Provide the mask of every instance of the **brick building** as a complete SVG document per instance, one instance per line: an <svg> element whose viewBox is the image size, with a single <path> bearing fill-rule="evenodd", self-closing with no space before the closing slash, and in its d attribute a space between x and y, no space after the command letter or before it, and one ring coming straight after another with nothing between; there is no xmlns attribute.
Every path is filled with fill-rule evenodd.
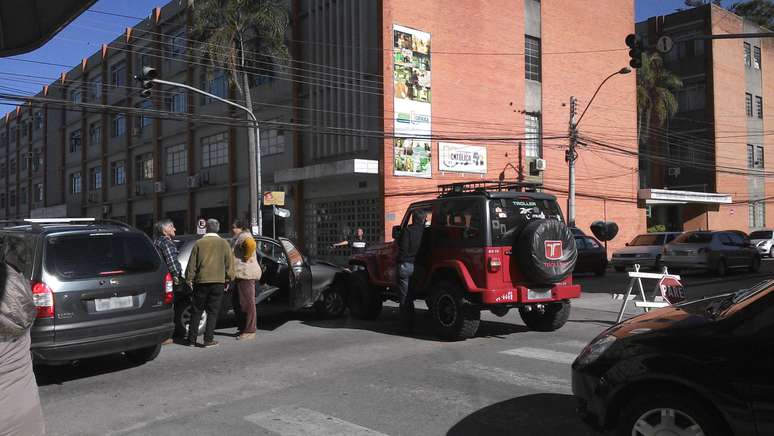
<svg viewBox="0 0 774 436"><path fill-rule="evenodd" d="M767 173L772 166L771 156L765 152L772 140L766 133L767 121L770 117L774 95L774 69L770 68L774 60L774 42L769 38L698 40L695 35L767 32L766 30L718 6L708 5L664 16L659 34L670 36L675 42L674 48L664 56L665 66L683 80L683 88L677 92L679 111L664 128L652 128L642 152L658 158L642 160L643 192L640 203L648 203L649 215L648 226L662 225L671 230L720 229L736 229L746 231L762 228L771 223L772 203L767 199L774 191L774 187ZM653 46L657 30L657 17L637 24L637 33Z"/></svg>
<svg viewBox="0 0 774 436"><path fill-rule="evenodd" d="M291 23L288 40L295 61L281 68L270 63L254 72L252 94L257 117L262 121L261 146L264 189L285 191L291 218L282 222L282 232L303 241L309 253L322 253L356 227L364 227L371 242L390 238L389 229L399 222L409 202L433 196L438 184L475 179L496 179L501 172L515 180L520 161L526 179L539 182L566 205L567 167L565 160L570 96L577 96L582 111L603 79L629 62L623 39L633 31L633 1L602 0L592 9L572 1L461 1L457 2L392 0L369 1L289 0ZM190 13L186 1L175 1L160 9L46 87L39 97L195 114L178 120L103 109L73 110L56 103L32 103L6 115L0 151L0 218L34 215L103 216L123 219L144 229L156 218L170 216L183 231L192 232L195 220L202 215L226 221L244 215L248 207L246 133L242 127L205 120L206 116L242 116L192 93L162 87L150 101L141 98L131 78L142 65L154 64L161 78L198 85L224 97L236 95L223 77L190 59L187 35ZM616 220L622 230L613 248L645 229L645 216L637 207L637 139L629 136L615 141L630 153L622 153L591 144L581 147L577 168L577 224L586 231L593 220ZM617 76L606 82L579 127L598 139L636 129L635 77L631 74ZM537 158L546 161L545 171L530 171Z"/></svg>

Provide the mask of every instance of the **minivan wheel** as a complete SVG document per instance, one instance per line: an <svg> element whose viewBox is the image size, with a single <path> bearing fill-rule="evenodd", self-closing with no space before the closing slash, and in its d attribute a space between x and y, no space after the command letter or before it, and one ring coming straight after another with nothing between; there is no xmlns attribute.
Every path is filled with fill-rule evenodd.
<svg viewBox="0 0 774 436"><path fill-rule="evenodd" d="M571 305L569 301L565 300L564 301L545 304L545 308L542 312L535 308L528 310L523 306L519 308L519 312L522 319L528 328L535 331L554 331L562 327L566 323L569 318L571 309Z"/></svg>
<svg viewBox="0 0 774 436"><path fill-rule="evenodd" d="M129 351L125 352L125 357L131 362L139 365L153 360L159 355L161 348L161 343L156 345L147 347Z"/></svg>
<svg viewBox="0 0 774 436"><path fill-rule="evenodd" d="M760 270L761 264L761 258L755 255L752 259L751 264L749 268L750 272L756 273Z"/></svg>
<svg viewBox="0 0 774 436"><path fill-rule="evenodd" d="M375 319L380 315L382 308L382 299L377 289L370 284L368 273L364 270L359 270L350 275L350 288L348 296L348 303L351 315L356 319L365 320L371 320Z"/></svg>
<svg viewBox="0 0 774 436"><path fill-rule="evenodd" d="M431 292L431 315L437 335L445 340L460 340L474 337L480 323L480 310L468 302L463 296L463 292L457 284L451 281L441 281L433 285Z"/></svg>
<svg viewBox="0 0 774 436"><path fill-rule="evenodd" d="M192 311L189 303L181 312L178 321L181 331L184 331L186 336L187 336L189 328L189 324L191 317ZM203 310L200 320L198 328L198 335L203 334L205 330L207 318L207 313Z"/></svg>
<svg viewBox="0 0 774 436"><path fill-rule="evenodd" d="M716 275L720 277L724 277L727 273L727 267L726 262L724 259L720 259L716 267Z"/></svg>
<svg viewBox="0 0 774 436"><path fill-rule="evenodd" d="M625 436L656 435L660 434L718 436L725 433L723 424L701 406L701 402L685 396L668 393L652 393L636 397L624 408L618 421L619 425L616 435Z"/></svg>
<svg viewBox="0 0 774 436"><path fill-rule="evenodd" d="M346 308L346 300L343 292L337 287L333 286L328 288L323 291L319 299L314 306L319 317L324 318L338 318L344 315Z"/></svg>

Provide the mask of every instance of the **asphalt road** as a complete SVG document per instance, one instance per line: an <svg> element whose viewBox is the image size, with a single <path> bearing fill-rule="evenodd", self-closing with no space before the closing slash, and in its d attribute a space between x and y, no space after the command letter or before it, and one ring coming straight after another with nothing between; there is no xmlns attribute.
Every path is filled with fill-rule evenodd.
<svg viewBox="0 0 774 436"><path fill-rule="evenodd" d="M579 278L589 292L575 304L570 321L560 331L545 333L527 331L515 311L500 319L486 312L477 338L461 342L440 342L431 337L426 315L419 310L417 338L397 335L398 319L396 307L386 307L380 319L368 323L349 319L318 321L313 314L283 314L259 318L259 331L255 341L241 342L233 340L234 327L224 322L217 331L221 346L210 350L167 345L155 361L136 367L118 355L81 362L77 367L38 368L37 374L49 435L347 435L594 435L577 418L570 389L570 363L586 343L613 322L617 313L605 292L625 286L626 275L612 272L607 278ZM691 274L685 277L691 297L746 286L772 275L774 263L767 261L763 275L739 274L720 279Z"/></svg>

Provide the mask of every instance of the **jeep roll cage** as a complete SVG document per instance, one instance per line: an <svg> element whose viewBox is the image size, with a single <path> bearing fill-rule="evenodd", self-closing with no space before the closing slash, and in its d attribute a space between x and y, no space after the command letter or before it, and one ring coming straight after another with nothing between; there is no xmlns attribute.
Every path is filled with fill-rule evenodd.
<svg viewBox="0 0 774 436"><path fill-rule="evenodd" d="M538 199L548 199L555 200L555 196L536 191L538 188L542 187L542 183L511 181L505 181L477 180L479 181L459 182L455 183L438 185L438 198L446 198L467 195L482 195L488 198L501 198L528 197Z"/></svg>

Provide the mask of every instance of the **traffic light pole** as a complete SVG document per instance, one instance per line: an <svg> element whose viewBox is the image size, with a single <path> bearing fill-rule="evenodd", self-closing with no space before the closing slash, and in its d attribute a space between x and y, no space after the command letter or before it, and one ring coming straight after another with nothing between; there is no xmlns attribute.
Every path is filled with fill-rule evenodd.
<svg viewBox="0 0 774 436"><path fill-rule="evenodd" d="M261 178L261 157L258 151L260 140L260 130L257 119L251 109L215 95L182 83L168 81L154 78L149 78L150 82L162 84L170 86L180 87L211 98L242 110L248 114L253 123L256 137L255 143L255 147L250 147L249 152L249 160L248 164L250 183L250 224L252 233L256 235L262 235L262 215L260 212L260 204L259 193L262 193Z"/></svg>
<svg viewBox="0 0 774 436"><path fill-rule="evenodd" d="M575 119L577 111L577 100L574 96L570 96L570 103L569 139L569 145L565 155L565 159L568 164L568 194L567 203L568 227L575 227L575 162L578 156L576 149L577 143L577 123Z"/></svg>

